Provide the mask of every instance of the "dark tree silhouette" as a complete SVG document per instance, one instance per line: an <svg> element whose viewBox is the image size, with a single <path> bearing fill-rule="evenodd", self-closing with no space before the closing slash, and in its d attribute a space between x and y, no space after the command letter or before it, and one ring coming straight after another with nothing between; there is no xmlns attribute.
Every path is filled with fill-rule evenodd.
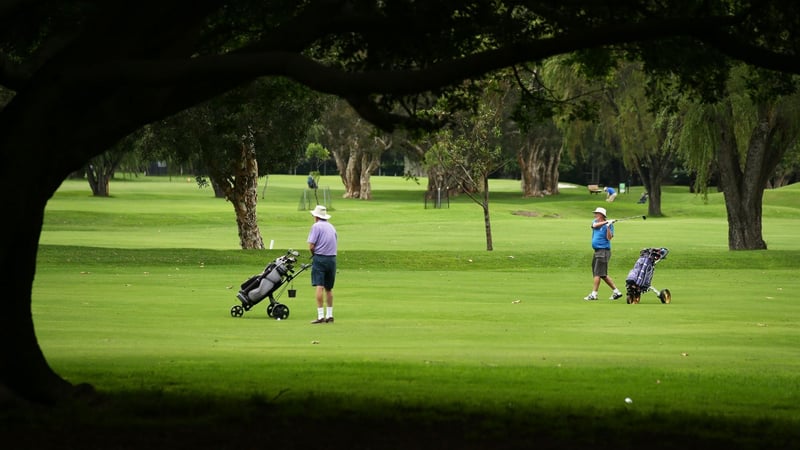
<svg viewBox="0 0 800 450"><path fill-rule="evenodd" d="M366 119L387 131L399 126L426 126L426 118L397 114L397 101L411 106L414 94L449 95L466 88L469 81L504 67L572 51L613 45L624 46L630 55L646 57L646 67L678 69L686 83L713 95L715 74L724 72L721 54L771 69L800 73L797 46L799 5L789 0L652 2L644 0L578 0L570 2L455 0L428 1L388 0L382 2L325 0L307 2L238 0L143 0L132 2L54 0L0 1L0 85L14 93L0 112L0 177L17 191L5 198L6 227L0 250L0 273L6 294L0 300L0 384L5 392L38 402L51 402L74 394L76 388L50 368L37 342L31 309L31 295L45 206L64 179L137 129L262 76L286 76L319 91L343 97ZM36 167L38 176L29 177L29 168Z"/></svg>

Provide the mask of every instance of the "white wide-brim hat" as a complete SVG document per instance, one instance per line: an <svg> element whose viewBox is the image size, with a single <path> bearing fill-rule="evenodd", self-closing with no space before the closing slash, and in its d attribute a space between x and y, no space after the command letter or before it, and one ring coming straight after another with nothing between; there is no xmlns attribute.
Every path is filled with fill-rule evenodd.
<svg viewBox="0 0 800 450"><path fill-rule="evenodd" d="M327 209L326 207L321 205L317 205L314 210L310 211L310 214L321 219L326 220L330 219L332 217L327 213Z"/></svg>
<svg viewBox="0 0 800 450"><path fill-rule="evenodd" d="M597 207L593 212L594 213L599 213L606 217L607 215L606 209L601 207Z"/></svg>

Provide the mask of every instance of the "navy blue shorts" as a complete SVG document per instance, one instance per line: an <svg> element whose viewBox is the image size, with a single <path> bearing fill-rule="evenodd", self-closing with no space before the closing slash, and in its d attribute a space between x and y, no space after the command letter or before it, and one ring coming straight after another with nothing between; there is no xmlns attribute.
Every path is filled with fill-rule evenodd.
<svg viewBox="0 0 800 450"><path fill-rule="evenodd" d="M332 290L335 284L336 272L336 256L332 256L314 255L312 261L311 282L312 286L322 286L327 290Z"/></svg>

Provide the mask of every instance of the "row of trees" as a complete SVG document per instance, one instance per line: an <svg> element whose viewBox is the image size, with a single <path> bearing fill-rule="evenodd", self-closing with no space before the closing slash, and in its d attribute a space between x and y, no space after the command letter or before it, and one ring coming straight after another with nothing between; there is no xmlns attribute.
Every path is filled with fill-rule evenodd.
<svg viewBox="0 0 800 450"><path fill-rule="evenodd" d="M139 148L137 160L164 158L194 167L201 185L207 175L217 196L226 198L234 206L242 248L264 248L256 219L257 177L291 168L304 155L300 150L310 141L320 148L329 149L345 188L344 198L371 199L370 175L378 168L383 154L394 148L417 161L429 177L428 196L442 190L469 196L482 208L488 249L492 250L488 179L494 173L513 166L521 178L522 195L532 197L558 194L559 166L563 153L574 162L593 159L597 168L614 159L622 159L627 169L638 174L650 196L649 216L662 216L661 183L678 167L696 174L697 189L705 190L712 174L736 196L730 196L731 248L760 248L760 191L742 175L747 171L765 187L781 183L797 164L799 104L793 78L772 76L740 63L730 74L724 96L714 103L705 103L677 86L674 74L648 80L641 64L620 58L597 75L587 75L587 66L574 55L550 59L514 72L503 72L481 83L472 109L448 114L433 107L430 111L448 119L440 130L426 133L384 132L358 116L347 102L314 93L286 79L262 79L155 124L151 124L120 141L115 148L95 158L86 168L87 179L97 195L108 195L108 178L131 150ZM719 165L734 155L744 155L752 151L769 152L774 162L764 161L767 154L755 154L736 164ZM718 142L715 126L731 130L731 141ZM772 128L759 135L757 130L765 126ZM781 172L774 161L784 162ZM751 167L761 160L765 167Z"/></svg>
<svg viewBox="0 0 800 450"><path fill-rule="evenodd" d="M731 250L766 249L761 224L763 190L768 187L778 185L797 164L800 153L800 99L796 76L766 71L743 64L732 64L722 89L712 101L681 85L678 77L670 73L648 75L641 63L620 58L605 60L611 63L592 76L586 76L588 66L580 54L549 60L527 72L527 78L515 73L516 84L504 83L502 78L487 83L476 109L469 114L457 113L452 126L435 135L432 150L428 154L435 166L448 168L456 184L483 208L488 251L492 249L487 176L510 161L510 155L501 148L516 150L525 195L546 195L558 192L558 164L565 149L572 160L596 156L598 147L608 153L600 158L622 157L627 169L638 174L650 195L649 215L662 216L661 183L679 166L696 174L696 188L705 194L712 174L717 180L717 186L724 194L729 224L728 243ZM472 192L482 193L479 200Z"/></svg>

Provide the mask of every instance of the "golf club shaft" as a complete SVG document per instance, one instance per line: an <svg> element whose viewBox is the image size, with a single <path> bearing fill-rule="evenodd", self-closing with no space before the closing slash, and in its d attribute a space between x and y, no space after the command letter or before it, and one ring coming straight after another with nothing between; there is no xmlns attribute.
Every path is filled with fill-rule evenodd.
<svg viewBox="0 0 800 450"><path fill-rule="evenodd" d="M632 216L618 219L614 219L618 222L621 221L629 220L638 219L646 220L646 216L642 215L636 215L638 216Z"/></svg>

